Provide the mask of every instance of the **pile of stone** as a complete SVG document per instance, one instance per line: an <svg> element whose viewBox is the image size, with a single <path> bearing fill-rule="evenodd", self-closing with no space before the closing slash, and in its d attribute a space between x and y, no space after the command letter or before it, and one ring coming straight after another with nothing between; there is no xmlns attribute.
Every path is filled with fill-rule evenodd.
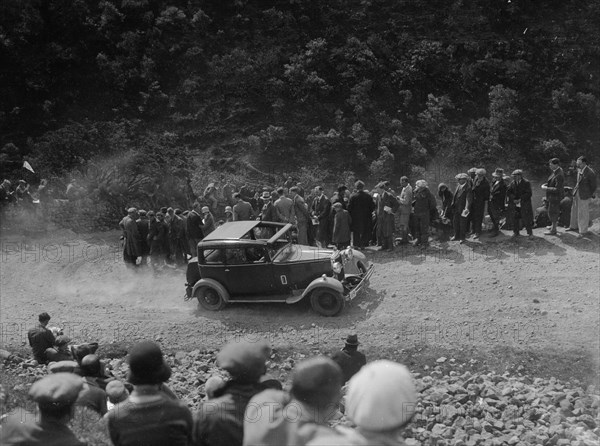
<svg viewBox="0 0 600 446"><path fill-rule="evenodd" d="M450 446L502 445L519 446L533 445L554 446L598 446L600 437L599 416L600 394L594 386L585 387L578 381L562 382L554 378L546 379L492 373L472 373L464 370L466 364L456 364L455 370L444 373L441 366L436 366L426 375L415 374L416 383L420 396L416 409L416 416L404 432L407 446L427 445ZM226 374L215 365L216 351L179 352L166 356L173 373L167 385L193 410L197 409L204 396L204 384L210 376ZM285 384L294 365L305 357L302 353L281 358L275 350L267 366L269 375ZM26 364L7 358L4 362L4 370L16 374L23 379L22 389L10 389L27 391L29 384L47 373L44 366L22 368ZM107 367L116 378L125 379L128 368L125 358L108 360ZM351 424L343 417L335 423Z"/></svg>

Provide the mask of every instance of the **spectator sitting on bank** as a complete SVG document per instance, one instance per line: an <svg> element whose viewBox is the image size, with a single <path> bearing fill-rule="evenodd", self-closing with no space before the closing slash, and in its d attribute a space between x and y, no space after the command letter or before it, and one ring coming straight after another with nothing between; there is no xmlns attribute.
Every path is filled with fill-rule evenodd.
<svg viewBox="0 0 600 446"><path fill-rule="evenodd" d="M241 446L244 434L244 413L250 399L264 389L259 380L266 370L266 363L271 351L270 347L265 341L251 342L243 340L233 341L225 345L217 355L217 365L231 374L231 379L217 393L218 397L202 404L194 419L195 444L209 446Z"/></svg>
<svg viewBox="0 0 600 446"><path fill-rule="evenodd" d="M51 331L47 327L48 323L51 318L49 314L45 312L38 315L39 324L28 331L28 340L32 350L33 358L40 364L46 364L48 360L45 353L48 348L54 348L55 338Z"/></svg>
<svg viewBox="0 0 600 446"><path fill-rule="evenodd" d="M73 416L74 404L83 386L81 377L68 373L57 373L45 377L33 384L28 395L38 404L39 416L32 413L23 414L19 412L9 416L0 430L0 444L7 445L15 445L19 444L38 445L85 446L86 443L79 441L70 429L68 425Z"/></svg>
<svg viewBox="0 0 600 446"><path fill-rule="evenodd" d="M46 359L50 362L54 362L71 360L72 357L69 344L71 340L68 336L64 335L58 335L55 339L54 346L50 348L46 349L45 353Z"/></svg>
<svg viewBox="0 0 600 446"><path fill-rule="evenodd" d="M542 200L542 206L536 208L534 220L536 228L544 228L552 223L551 222L548 213L548 200L544 197Z"/></svg>
<svg viewBox="0 0 600 446"><path fill-rule="evenodd" d="M360 370L366 363L366 358L364 354L358 351L359 342L356 334L348 335L345 341L345 346L340 350L334 353L332 356L333 361L339 365L343 374L344 382L346 382Z"/></svg>
<svg viewBox="0 0 600 446"><path fill-rule="evenodd" d="M573 200L573 188L569 187L564 187L564 197L560 202L560 206L559 225L568 228L570 225L570 221L571 211Z"/></svg>
<svg viewBox="0 0 600 446"><path fill-rule="evenodd" d="M278 446L287 445L302 446L308 444L315 438L325 437L337 439L336 445L346 444L338 435L337 431L327 425L337 411L343 382L342 372L337 364L327 357L315 357L300 362L292 372L292 384L290 394L281 391L268 389L260 393L250 400L244 422L244 446ZM259 416L268 411L269 416Z"/></svg>
<svg viewBox="0 0 600 446"><path fill-rule="evenodd" d="M116 405L124 401L129 397L129 393L123 382L115 379L115 380L109 382L107 385L105 390L107 398L107 410L109 411Z"/></svg>
<svg viewBox="0 0 600 446"><path fill-rule="evenodd" d="M94 354L85 356L82 360L81 367L82 375L84 379L84 383L83 388L78 397L75 405L86 407L94 411L102 417L107 411L107 397L105 392L101 387L98 380L102 377L102 365L99 357Z"/></svg>
<svg viewBox="0 0 600 446"><path fill-rule="evenodd" d="M171 368L165 363L161 349L154 343L150 341L142 341L132 347L129 356L129 373L128 380L134 387L132 392L128 399L118 404L106 415L109 433L114 445L131 445L138 444L146 446L159 446L181 444L190 444L192 440L192 416L187 406L182 402L168 397L160 389L162 383L166 382L171 377Z"/></svg>

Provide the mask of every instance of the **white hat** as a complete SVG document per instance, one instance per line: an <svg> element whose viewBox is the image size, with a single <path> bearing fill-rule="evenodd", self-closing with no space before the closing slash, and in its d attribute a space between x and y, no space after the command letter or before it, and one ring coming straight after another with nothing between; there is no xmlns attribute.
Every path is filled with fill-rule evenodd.
<svg viewBox="0 0 600 446"><path fill-rule="evenodd" d="M208 207L207 206L203 206L201 209L201 212L204 213L209 213L210 211Z"/></svg>
<svg viewBox="0 0 600 446"><path fill-rule="evenodd" d="M372 362L363 367L357 374L352 377L349 383L346 399L346 414L361 428L366 430L377 431L389 430L401 427L411 420L414 414L417 401L416 389L411 375L408 369L403 365L386 360Z"/></svg>

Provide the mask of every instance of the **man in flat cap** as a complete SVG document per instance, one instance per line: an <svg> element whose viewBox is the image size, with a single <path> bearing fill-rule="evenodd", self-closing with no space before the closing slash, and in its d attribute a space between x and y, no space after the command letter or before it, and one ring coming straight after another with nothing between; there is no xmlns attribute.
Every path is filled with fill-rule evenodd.
<svg viewBox="0 0 600 446"><path fill-rule="evenodd" d="M73 417L73 407L83 386L83 381L81 377L70 373L57 373L49 375L34 383L29 392L30 398L38 404L39 412L39 417L34 414L22 411L9 416L0 430L0 444L7 445L22 445L67 446L83 446L87 443L79 441L67 425Z"/></svg>
<svg viewBox="0 0 600 446"><path fill-rule="evenodd" d="M452 202L454 236L450 239L453 241L458 241L462 244L465 240L467 227L467 218L469 214L472 201L472 192L471 187L468 182L469 176L465 173L461 173L456 175L455 179L457 180L458 184L455 191Z"/></svg>
<svg viewBox="0 0 600 446"><path fill-rule="evenodd" d="M241 339L233 341L225 345L217 355L217 365L228 372L232 378L219 391L215 398L203 403L194 417L194 445L199 446L241 446L244 434L244 413L251 398L265 389L260 382L260 377L266 373L266 362L270 355L271 349L267 342L260 340L253 342Z"/></svg>
<svg viewBox="0 0 600 446"><path fill-rule="evenodd" d="M339 365L343 374L344 382L346 382L360 370L366 363L366 358L364 354L358 351L359 342L356 334L347 335L344 348L334 353L332 356L333 361Z"/></svg>
<svg viewBox="0 0 600 446"><path fill-rule="evenodd" d="M316 239L320 247L327 248L327 247L331 240L330 233L330 226L331 202L325 194L322 186L317 186L316 191L317 195L312 204L312 213L318 220L317 234Z"/></svg>
<svg viewBox="0 0 600 446"><path fill-rule="evenodd" d="M385 182L380 182L376 187L378 193L376 207L377 240L379 245L381 245L381 250L389 251L393 251L393 235L395 227L395 220L394 213L399 209L399 203L397 199L389 190L389 183Z"/></svg>
<svg viewBox="0 0 600 446"><path fill-rule="evenodd" d="M504 180L504 170L497 167L492 175L493 179L490 191L490 196L488 206L489 214L493 224L492 237L499 235L500 231L500 219L504 216L506 195L507 186Z"/></svg>
<svg viewBox="0 0 600 446"><path fill-rule="evenodd" d="M473 232L474 233L473 238L478 239L480 236L482 231L482 227L485 211L485 205L490 196L490 185L486 177L486 171L482 168L478 168L476 171L476 175L473 181L472 191L473 199L471 208Z"/></svg>
<svg viewBox="0 0 600 446"><path fill-rule="evenodd" d="M171 369L165 361L160 347L152 341L142 341L133 346L129 354L129 371L128 380L134 387L128 399L115 405L106 415L108 428L111 440L115 446L136 445L153 446L176 445L186 445L191 443L193 426L191 413L186 404L176 399L171 393L167 393L162 389L163 385L171 376Z"/></svg>
<svg viewBox="0 0 600 446"><path fill-rule="evenodd" d="M513 216L513 238L519 236L520 228L524 226L526 228L529 238L533 239L533 232L532 232L534 216L531 197L532 197L532 191L530 182L524 178L522 170L517 169L512 172L513 180L507 189L507 198L509 210L509 214Z"/></svg>
<svg viewBox="0 0 600 446"><path fill-rule="evenodd" d="M364 191L364 182L359 180L355 182L356 191L349 197L348 210L350 214L352 222L352 229L353 245L361 250L369 245L372 222L372 214L375 208L375 205L371 196Z"/></svg>
<svg viewBox="0 0 600 446"><path fill-rule="evenodd" d="M302 361L293 369L291 390L289 395L282 391L268 390L260 393L251 399L245 414L243 446L279 446L286 445L303 446L308 444L314 439L322 436L333 437L341 441L335 445L347 444L336 430L329 427L328 423L337 412L343 381L341 368L331 359L321 356Z"/></svg>
<svg viewBox="0 0 600 446"><path fill-rule="evenodd" d="M138 218L138 213L136 208L132 207L127 210L127 215L120 221L119 225L123 232L122 236L123 244L123 259L126 265L130 267L135 267L136 265L137 257L142 255L141 238L136 221Z"/></svg>
<svg viewBox="0 0 600 446"><path fill-rule="evenodd" d="M48 323L51 317L48 313L44 312L38 315L39 324L28 331L28 340L31 347L33 356L36 361L41 364L45 364L48 360L45 353L47 349L52 348L55 343L55 338L51 330L47 328Z"/></svg>
<svg viewBox="0 0 600 446"><path fill-rule="evenodd" d="M548 202L548 216L551 223L551 227L549 231L545 232L545 235L557 235L557 227L560 214L560 203L564 194L564 174L563 170L560 166L560 160L557 158L552 158L549 162L549 167L552 172L548 179L547 183L543 184L541 188L546 191L546 198Z"/></svg>

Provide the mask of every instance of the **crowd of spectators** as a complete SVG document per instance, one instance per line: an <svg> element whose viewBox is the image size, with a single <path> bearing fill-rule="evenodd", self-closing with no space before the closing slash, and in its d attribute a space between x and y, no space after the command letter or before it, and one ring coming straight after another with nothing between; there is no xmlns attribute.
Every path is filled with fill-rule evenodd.
<svg viewBox="0 0 600 446"><path fill-rule="evenodd" d="M107 370L93 346L71 346L71 360L51 361L38 352L46 345L45 337L50 338L47 313L40 314L40 324L29 332L33 335L49 330L45 337L29 337L35 359L47 365L48 375L32 384L28 395L38 404L38 415L18 412L6 418L0 427L1 444L83 445L69 427L76 408L86 408L88 415L99 421L115 446L144 445L246 446L273 445L402 445L402 430L412 419L418 398L410 372L402 365L386 360L367 363L365 356L357 350L359 343L356 335L346 337L344 348L330 356L315 356L296 363L289 381L284 383L267 374L267 362L272 352L269 344L261 339L238 339L224 345L215 358L220 374L212 376L203 384L206 396L194 412L170 390L167 383L172 373L159 345L150 341L137 342L130 350L127 358L129 373L120 380ZM333 422L345 416L348 421L341 426Z"/></svg>

